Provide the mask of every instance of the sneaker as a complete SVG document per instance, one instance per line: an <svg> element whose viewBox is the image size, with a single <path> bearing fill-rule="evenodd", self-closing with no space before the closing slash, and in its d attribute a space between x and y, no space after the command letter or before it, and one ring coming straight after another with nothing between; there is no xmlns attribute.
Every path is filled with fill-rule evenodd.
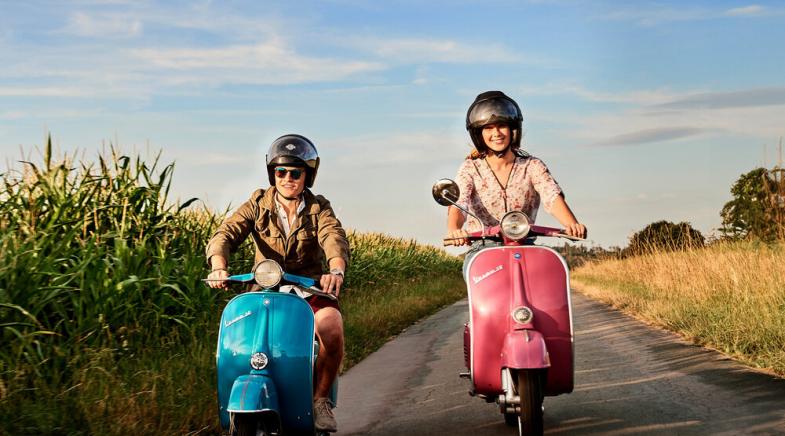
<svg viewBox="0 0 785 436"><path fill-rule="evenodd" d="M328 398L318 398L314 400L313 410L314 408L314 423L317 430L329 432L337 432L337 423L331 409L333 406L331 402Z"/></svg>

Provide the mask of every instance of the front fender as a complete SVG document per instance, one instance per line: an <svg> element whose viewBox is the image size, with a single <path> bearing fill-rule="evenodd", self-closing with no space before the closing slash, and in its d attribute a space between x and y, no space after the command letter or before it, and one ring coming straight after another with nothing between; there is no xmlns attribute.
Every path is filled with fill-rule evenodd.
<svg viewBox="0 0 785 436"><path fill-rule="evenodd" d="M278 394L274 383L272 379L265 375L244 375L237 378L232 386L227 407L227 412L253 412L272 411L279 412Z"/></svg>
<svg viewBox="0 0 785 436"><path fill-rule="evenodd" d="M507 333L503 343L501 357L501 364L502 368L546 368L550 367L550 359L544 338L541 333L535 330L518 330Z"/></svg>

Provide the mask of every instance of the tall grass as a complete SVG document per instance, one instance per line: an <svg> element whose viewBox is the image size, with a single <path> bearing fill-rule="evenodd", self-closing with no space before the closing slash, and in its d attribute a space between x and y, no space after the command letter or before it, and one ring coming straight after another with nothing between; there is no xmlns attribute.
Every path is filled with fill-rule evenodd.
<svg viewBox="0 0 785 436"><path fill-rule="evenodd" d="M343 295L341 304L347 340L344 366L349 367L388 340L390 336L396 334L415 321L432 312L437 308L453 302L465 296L465 288L460 272L462 263L459 259L433 247L418 244L413 240L407 241L376 233L352 233L348 234L352 252L351 266L347 276L347 288Z"/></svg>
<svg viewBox="0 0 785 436"><path fill-rule="evenodd" d="M671 252L659 251L624 259L597 261L588 263L572 272L573 283L578 290L636 315L648 321L678 332L702 345L707 345L725 352L758 367L766 368L785 376L785 241L772 245L744 241L715 243L705 248Z"/></svg>
<svg viewBox="0 0 785 436"><path fill-rule="evenodd" d="M159 165L159 160L125 156L113 149L92 164L66 157L55 163L48 143L41 163L26 162L20 171L10 170L0 175L0 421L0 434L172 434L217 432L214 361L217 321L222 306L233 296L233 292L215 292L199 281L205 274L204 245L222 216L203 209L194 209L194 199L179 204L168 198L174 165ZM351 234L350 243L354 252L342 305L347 309L347 327L363 319L350 313L373 312L351 299L373 292L402 295L393 283L418 282L439 276L459 276L460 262L438 250L380 235ZM231 266L239 272L249 270L252 254L247 243ZM431 310L445 299L440 295L427 305ZM364 348L351 356L356 360L369 350ZM355 343L347 334L347 344Z"/></svg>

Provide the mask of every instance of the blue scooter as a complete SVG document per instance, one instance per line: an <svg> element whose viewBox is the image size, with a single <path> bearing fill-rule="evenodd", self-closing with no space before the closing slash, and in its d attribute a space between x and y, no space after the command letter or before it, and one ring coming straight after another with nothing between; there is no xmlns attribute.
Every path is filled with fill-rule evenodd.
<svg viewBox="0 0 785 436"><path fill-rule="evenodd" d="M221 426L231 434L241 436L250 435L315 434L313 411L314 370L319 347L315 334L314 315L311 308L304 298L311 294L336 299L334 295L325 293L318 289L314 279L285 273L277 262L268 259L257 264L251 273L231 276L223 280L236 283L257 283L263 290L258 292L247 292L234 297L223 310L219 332L216 355L218 400ZM332 386L331 401L336 405L337 381Z"/></svg>

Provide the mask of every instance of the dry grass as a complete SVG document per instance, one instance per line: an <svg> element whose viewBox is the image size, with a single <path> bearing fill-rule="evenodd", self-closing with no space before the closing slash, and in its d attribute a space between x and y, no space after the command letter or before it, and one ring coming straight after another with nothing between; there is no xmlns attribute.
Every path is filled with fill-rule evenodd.
<svg viewBox="0 0 785 436"><path fill-rule="evenodd" d="M572 272L572 280L577 290L612 305L647 321L672 330L700 344L720 350L753 366L771 370L780 375L785 375L785 242L769 245L753 242L726 242L714 244L705 248L674 252L658 252L625 259L590 262Z"/></svg>

